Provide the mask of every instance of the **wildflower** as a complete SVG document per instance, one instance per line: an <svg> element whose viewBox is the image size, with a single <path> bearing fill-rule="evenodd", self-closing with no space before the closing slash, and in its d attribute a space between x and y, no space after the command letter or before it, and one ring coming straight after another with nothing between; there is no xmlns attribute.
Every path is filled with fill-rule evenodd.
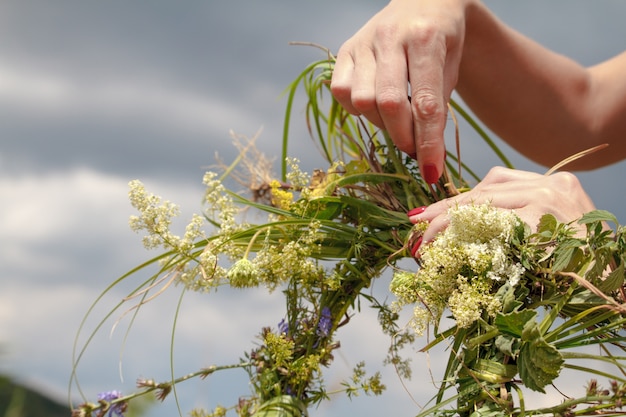
<svg viewBox="0 0 626 417"><path fill-rule="evenodd" d="M310 183L310 177L308 173L302 171L299 166L300 161L296 158L287 158L286 161L290 168L290 172L286 174L287 179L294 188L298 189L302 189L308 187Z"/></svg>
<svg viewBox="0 0 626 417"><path fill-rule="evenodd" d="M431 244L420 249L421 268L414 274L402 273L395 274L390 288L398 298L397 306L421 302L425 308L415 307L412 325L419 332L423 330L429 322L436 322L448 307L460 328L467 328L485 313L492 318L500 310L501 304L495 297L495 290L506 283L514 287L519 281L525 270L516 259L510 243L517 227L522 225L521 221L514 212L499 210L487 204L451 207L448 212L450 224Z"/></svg>
<svg viewBox="0 0 626 417"><path fill-rule="evenodd" d="M180 251L184 253L191 251L196 241L205 237L204 233L202 229L204 222L204 218L197 214L193 214L192 218L190 222L186 227L184 236L180 241L179 247Z"/></svg>
<svg viewBox="0 0 626 417"><path fill-rule="evenodd" d="M129 221L131 229L136 232L144 230L149 234L143 237L143 245L148 249L156 248L162 245L168 249L176 245L177 238L171 234L169 228L173 218L179 214L179 210L177 206L168 201L162 202L160 197L152 194L148 194L143 184L137 180L129 182L129 198L132 206L140 212L140 216L131 216Z"/></svg>
<svg viewBox="0 0 626 417"><path fill-rule="evenodd" d="M255 287L259 284L257 277L257 268L247 257L236 262L228 271L227 276L232 287L237 288Z"/></svg>
<svg viewBox="0 0 626 417"><path fill-rule="evenodd" d="M325 306L322 310L320 318L318 323L317 330L316 334L320 337L328 337L330 333L332 326L332 321L331 312L329 307Z"/></svg>
<svg viewBox="0 0 626 417"><path fill-rule="evenodd" d="M272 358L276 367L288 367L293 357L294 349L295 345L294 341L282 335L277 335L271 332L264 333L265 351L268 357Z"/></svg>
<svg viewBox="0 0 626 417"><path fill-rule="evenodd" d="M453 315L457 323L460 328L466 328L481 317L481 312L485 311L490 316L494 316L501 308L501 304L490 291L491 287L491 283L488 279L475 277L471 280L464 276L459 275L457 281L458 288L451 294L448 300L448 304Z"/></svg>
<svg viewBox="0 0 626 417"><path fill-rule="evenodd" d="M206 187L204 202L208 204L209 217L215 217L212 215L217 214L216 223L220 225L221 232L226 234L236 231L245 225L237 225L236 216L238 210L233 201L232 197L227 193L226 189L220 180L216 179L217 174L213 172L206 172L204 176L203 181Z"/></svg>
<svg viewBox="0 0 626 417"><path fill-rule="evenodd" d="M289 241L282 245L277 245L271 239L269 227L262 247L252 261L256 269L258 282L263 283L271 292L280 283L296 279L306 285L324 279L324 269L318 265L315 259L310 258L319 251L320 225L319 221L312 221L304 234L291 236Z"/></svg>
<svg viewBox="0 0 626 417"><path fill-rule="evenodd" d="M289 333L289 323L283 318L278 324L278 331L279 335L288 335Z"/></svg>
<svg viewBox="0 0 626 417"><path fill-rule="evenodd" d="M109 410L108 417L112 417L114 414L118 417L124 417L123 414L126 411L127 405L125 402L117 402L113 404L109 404L113 401L122 398L122 392L115 390L109 391L98 394L98 400L105 402L109 405Z"/></svg>
<svg viewBox="0 0 626 417"><path fill-rule="evenodd" d="M140 215L134 215L130 217L129 222L131 229L136 232L144 231L148 234L141 239L145 248L152 249L160 246L174 251L185 256L191 251L196 241L205 237L202 228L204 221L202 216L194 214L190 222L186 227L183 238L172 233L170 229L173 218L179 215L179 210L178 206L168 201L162 201L161 197L148 193L141 181L135 180L129 183L129 198L132 206L139 211Z"/></svg>
<svg viewBox="0 0 626 417"><path fill-rule="evenodd" d="M310 182L310 191L305 195L310 199L326 196L334 191L334 187L327 192L327 187L333 182L339 179L340 175L339 173L345 171L345 167L343 161L335 161L327 171L315 170Z"/></svg>
<svg viewBox="0 0 626 417"><path fill-rule="evenodd" d="M294 197L293 193L288 191L284 190L282 184L277 180L273 180L270 182L271 192L271 201L272 205L281 209L285 210L289 210L293 202Z"/></svg>

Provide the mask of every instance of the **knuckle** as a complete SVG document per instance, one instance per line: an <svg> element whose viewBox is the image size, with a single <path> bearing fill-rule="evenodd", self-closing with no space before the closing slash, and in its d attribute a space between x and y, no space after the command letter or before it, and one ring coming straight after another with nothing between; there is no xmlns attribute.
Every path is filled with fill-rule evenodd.
<svg viewBox="0 0 626 417"><path fill-rule="evenodd" d="M485 180L488 179L496 181L499 179L507 177L509 173L510 169L500 166L493 166L488 172L486 176L485 175Z"/></svg>
<svg viewBox="0 0 626 417"><path fill-rule="evenodd" d="M376 109L376 100L374 94L369 92L361 91L354 91L353 89L351 96L351 100L353 107L357 110L362 113L366 113L375 109Z"/></svg>
<svg viewBox="0 0 626 417"><path fill-rule="evenodd" d="M349 100L351 95L351 86L348 84L337 80L334 77L331 81L330 87L332 95L340 102L344 102Z"/></svg>
<svg viewBox="0 0 626 417"><path fill-rule="evenodd" d="M436 25L431 19L417 18L412 20L410 24L407 28L407 32L410 39L414 42L418 44L422 44L429 43L438 38L440 33L440 29Z"/></svg>
<svg viewBox="0 0 626 417"><path fill-rule="evenodd" d="M380 111L384 113L395 113L401 110L408 103L407 94L396 89L385 89L380 91L377 97L377 104Z"/></svg>
<svg viewBox="0 0 626 417"><path fill-rule="evenodd" d="M422 90L415 93L412 98L412 101L416 116L419 119L430 119L444 116L445 110L442 99L431 91L426 91Z"/></svg>
<svg viewBox="0 0 626 417"><path fill-rule="evenodd" d="M395 22L391 22L385 21L386 22L381 22L376 26L374 31L374 35L379 42L384 46L391 44L396 42L401 33L398 26Z"/></svg>
<svg viewBox="0 0 626 417"><path fill-rule="evenodd" d="M570 190L582 187L581 186L580 182L577 176L569 172L558 172L550 176L551 180L555 181L558 187L563 190Z"/></svg>

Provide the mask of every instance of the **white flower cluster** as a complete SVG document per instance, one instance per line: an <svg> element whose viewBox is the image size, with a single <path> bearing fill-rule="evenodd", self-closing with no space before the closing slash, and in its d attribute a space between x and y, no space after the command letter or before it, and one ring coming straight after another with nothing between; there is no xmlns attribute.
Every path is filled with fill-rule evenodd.
<svg viewBox="0 0 626 417"><path fill-rule="evenodd" d="M309 174L301 170L300 165L299 167L300 162L298 158L287 157L286 161L290 169L286 176L288 181L292 187L297 188L295 189L305 188L309 186L311 180Z"/></svg>
<svg viewBox="0 0 626 417"><path fill-rule="evenodd" d="M162 201L160 197L148 193L140 181L131 181L129 195L131 203L139 212L139 216L131 216L130 225L133 230L147 232L142 241L147 249L162 247L172 253L162 261L164 269L169 269L178 282L195 291L207 291L226 283L237 288L252 287L263 285L272 290L278 285L291 279L297 274L300 283L315 282L325 279L325 272L314 259L320 248L320 223L314 220L305 227L282 225L280 219L274 219L275 225L269 223L255 234L250 234L246 224L237 220L238 208L215 172L207 172L203 179L206 189L204 200L206 206L205 215L218 230L208 238L202 229L205 224L204 216L194 215L181 238L170 231L172 219L179 214L178 207L169 201ZM297 159L289 161L291 169L289 180L298 187L303 187L310 182L307 174L299 170ZM255 256L248 260L248 251L259 237ZM225 261L233 263L230 267L222 266Z"/></svg>
<svg viewBox="0 0 626 417"><path fill-rule="evenodd" d="M325 279L325 271L314 259L320 249L319 243L320 237L320 222L312 221L308 226L305 233L294 231L293 239L287 240L280 244L276 244L270 237L272 230L268 228L264 244L249 264L253 268L256 285L263 284L271 291L278 285L296 278L303 286Z"/></svg>
<svg viewBox="0 0 626 417"><path fill-rule="evenodd" d="M504 284L517 285L525 270L512 255L511 239L517 227L522 227L522 222L513 211L500 210L487 204L477 205L469 205L451 207L448 212L449 225L433 242L421 248L419 255L421 266L416 273L400 272L395 275L390 288L398 298L396 306L417 303L412 323L418 333L422 333L429 323L437 323L446 308L450 310L459 327L467 328L484 314L493 317L501 308L500 301L494 297L495 290Z"/></svg>
<svg viewBox="0 0 626 417"><path fill-rule="evenodd" d="M170 229L172 219L180 213L176 205L168 201L162 201L160 197L147 192L143 184L139 180L134 180L129 183L129 198L133 207L139 211L139 216L131 216L129 222L131 229L136 232L144 231L148 233L142 239L144 246L148 249L161 247L179 254L188 254L192 248L195 241L203 237L202 228L204 221L200 215L194 215L187 226L183 237L173 234Z"/></svg>
<svg viewBox="0 0 626 417"><path fill-rule="evenodd" d="M169 201L162 201L161 197L148 193L141 181L135 180L129 183L129 198L133 207L138 210L139 214L131 216L129 221L131 229L137 232L146 232L141 241L148 250L161 247L172 253L169 257L163 259L161 263L173 272L178 281L195 291L203 291L216 287L225 275L225 271L219 264L220 255L224 254L233 258L241 257L242 249L238 246L229 244L229 237L241 227L236 221L238 210L215 173L209 172L203 177L206 188L205 201L207 205L207 217L212 218L219 227L219 232L214 235L200 252L197 248L197 243L206 238L203 228L205 224L204 216L195 213L186 227L183 237L174 234L171 230L172 219L180 214L178 207Z"/></svg>
<svg viewBox="0 0 626 417"><path fill-rule="evenodd" d="M227 194L226 189L221 181L217 178L217 174L213 172L206 172L203 179L203 183L206 187L204 201L207 205L207 214L211 217L215 216L221 230L226 233L232 232L241 227L237 225L236 216L240 210L235 205L231 197Z"/></svg>

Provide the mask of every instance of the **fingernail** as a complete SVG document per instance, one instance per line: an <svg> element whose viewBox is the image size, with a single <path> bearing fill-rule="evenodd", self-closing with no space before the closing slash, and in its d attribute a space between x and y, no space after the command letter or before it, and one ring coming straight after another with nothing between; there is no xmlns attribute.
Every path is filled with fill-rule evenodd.
<svg viewBox="0 0 626 417"><path fill-rule="evenodd" d="M420 206L422 207L417 207L412 209L407 212L407 216L410 217L423 213L426 210L426 206Z"/></svg>
<svg viewBox="0 0 626 417"><path fill-rule="evenodd" d="M423 177L425 181L429 184L433 184L437 182L439 178L439 175L436 166L433 164L425 164L422 168Z"/></svg>
<svg viewBox="0 0 626 417"><path fill-rule="evenodd" d="M409 157L414 160L417 160L417 153L413 152L415 153L412 153L408 154Z"/></svg>
<svg viewBox="0 0 626 417"><path fill-rule="evenodd" d="M411 255L412 257L416 257L416 255L422 243L423 238L420 236L416 242L413 245L411 249Z"/></svg>

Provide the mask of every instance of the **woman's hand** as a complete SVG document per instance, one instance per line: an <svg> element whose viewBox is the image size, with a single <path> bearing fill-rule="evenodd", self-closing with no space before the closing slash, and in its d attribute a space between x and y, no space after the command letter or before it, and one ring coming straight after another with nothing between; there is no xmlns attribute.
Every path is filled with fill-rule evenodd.
<svg viewBox="0 0 626 417"><path fill-rule="evenodd" d="M514 210L518 216L535 230L540 218L545 214L553 214L560 222L569 222L580 218L583 214L594 210L595 206L582 187L577 177L570 173L562 172L547 176L531 172L495 167L485 177L483 181L470 191L448 199L437 202L425 208L412 211L420 214L409 214L411 222L429 221L429 226L422 238L422 242L429 242L448 225L447 212L448 208L454 205L491 203L495 207Z"/></svg>
<svg viewBox="0 0 626 417"><path fill-rule="evenodd" d="M357 115L362 114L373 123L388 132L399 149L417 158L425 180L433 184L441 175L445 153L443 135L446 119L448 101L457 81L465 34L465 12L470 0L393 0L339 49L331 84L333 95L349 113Z"/></svg>

